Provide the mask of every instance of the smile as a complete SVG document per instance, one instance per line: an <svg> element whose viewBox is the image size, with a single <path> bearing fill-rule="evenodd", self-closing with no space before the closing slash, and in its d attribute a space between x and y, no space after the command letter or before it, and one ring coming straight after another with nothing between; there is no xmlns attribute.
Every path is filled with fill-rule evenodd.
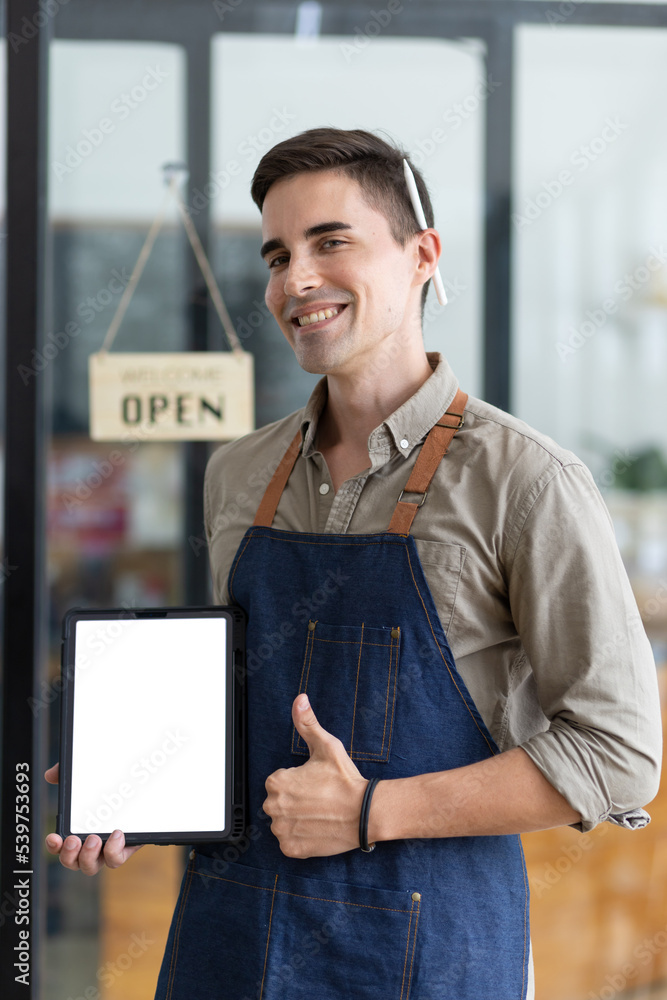
<svg viewBox="0 0 667 1000"><path fill-rule="evenodd" d="M345 306L338 306L340 307L329 308L297 317L296 321L300 327L306 326L329 319L339 314Z"/></svg>

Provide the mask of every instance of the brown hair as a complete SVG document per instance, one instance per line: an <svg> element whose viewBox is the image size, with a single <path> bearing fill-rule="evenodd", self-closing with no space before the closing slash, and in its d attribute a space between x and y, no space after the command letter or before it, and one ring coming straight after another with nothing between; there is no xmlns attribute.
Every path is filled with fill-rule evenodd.
<svg viewBox="0 0 667 1000"><path fill-rule="evenodd" d="M262 157L252 180L251 195L261 212L267 192L276 181L299 173L332 170L339 171L358 182L369 205L387 218L392 236L400 246L404 247L408 239L420 231L407 189L402 162L407 153L370 132L360 129L348 130L327 127L308 130L277 144ZM426 185L419 171L410 162L424 210L427 226L432 228L434 219L432 205ZM429 281L422 291L422 309L425 303Z"/></svg>

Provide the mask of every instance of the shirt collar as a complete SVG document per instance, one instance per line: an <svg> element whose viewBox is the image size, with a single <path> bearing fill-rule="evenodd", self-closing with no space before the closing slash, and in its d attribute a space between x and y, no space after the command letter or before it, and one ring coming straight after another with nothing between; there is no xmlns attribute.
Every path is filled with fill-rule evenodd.
<svg viewBox="0 0 667 1000"><path fill-rule="evenodd" d="M315 439L319 418L324 408L328 395L327 379L325 375L315 386L304 409L301 425L302 443L303 441L302 454L308 458L315 450Z"/></svg>
<svg viewBox="0 0 667 1000"><path fill-rule="evenodd" d="M387 435L391 437L398 453L406 458L450 406L458 388L458 382L446 359L437 352L427 352L427 358L433 370L432 374L413 395L387 418L369 437L369 450L375 450ZM315 442L318 421L327 399L327 380L325 375L316 385L304 409L301 424L304 457L308 457L316 451Z"/></svg>

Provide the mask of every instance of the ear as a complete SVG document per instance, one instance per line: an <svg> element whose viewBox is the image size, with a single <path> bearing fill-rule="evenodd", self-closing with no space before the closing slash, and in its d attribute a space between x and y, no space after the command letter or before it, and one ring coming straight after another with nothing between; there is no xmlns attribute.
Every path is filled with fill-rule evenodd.
<svg viewBox="0 0 667 1000"><path fill-rule="evenodd" d="M440 236L437 230L433 228L427 228L415 236L415 249L417 257L414 284L423 285L431 278L437 268L442 248Z"/></svg>

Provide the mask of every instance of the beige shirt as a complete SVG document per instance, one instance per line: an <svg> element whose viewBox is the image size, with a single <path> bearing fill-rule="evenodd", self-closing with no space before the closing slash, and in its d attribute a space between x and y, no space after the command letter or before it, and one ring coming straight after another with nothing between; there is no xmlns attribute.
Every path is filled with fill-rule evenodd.
<svg viewBox="0 0 667 1000"><path fill-rule="evenodd" d="M460 674L501 751L520 745L546 777L582 816L581 830L588 831L600 822L642 806L657 794L661 755L661 724L655 663L615 540L610 517L587 467L573 454L510 415L472 396L466 407L465 422L437 470L424 505L417 513L412 529L423 568ZM325 460L316 446L317 422L326 399L326 378L319 382L305 408L217 450L208 463L205 486L205 519L216 603L228 602L227 576L241 538L252 522L268 481L292 438L301 429L304 445L277 509L274 528L319 533L372 533L385 531L427 432L448 408L459 385L446 360L431 354L432 377L369 436L370 468L343 483L335 495ZM641 826L641 815L616 821Z"/></svg>

